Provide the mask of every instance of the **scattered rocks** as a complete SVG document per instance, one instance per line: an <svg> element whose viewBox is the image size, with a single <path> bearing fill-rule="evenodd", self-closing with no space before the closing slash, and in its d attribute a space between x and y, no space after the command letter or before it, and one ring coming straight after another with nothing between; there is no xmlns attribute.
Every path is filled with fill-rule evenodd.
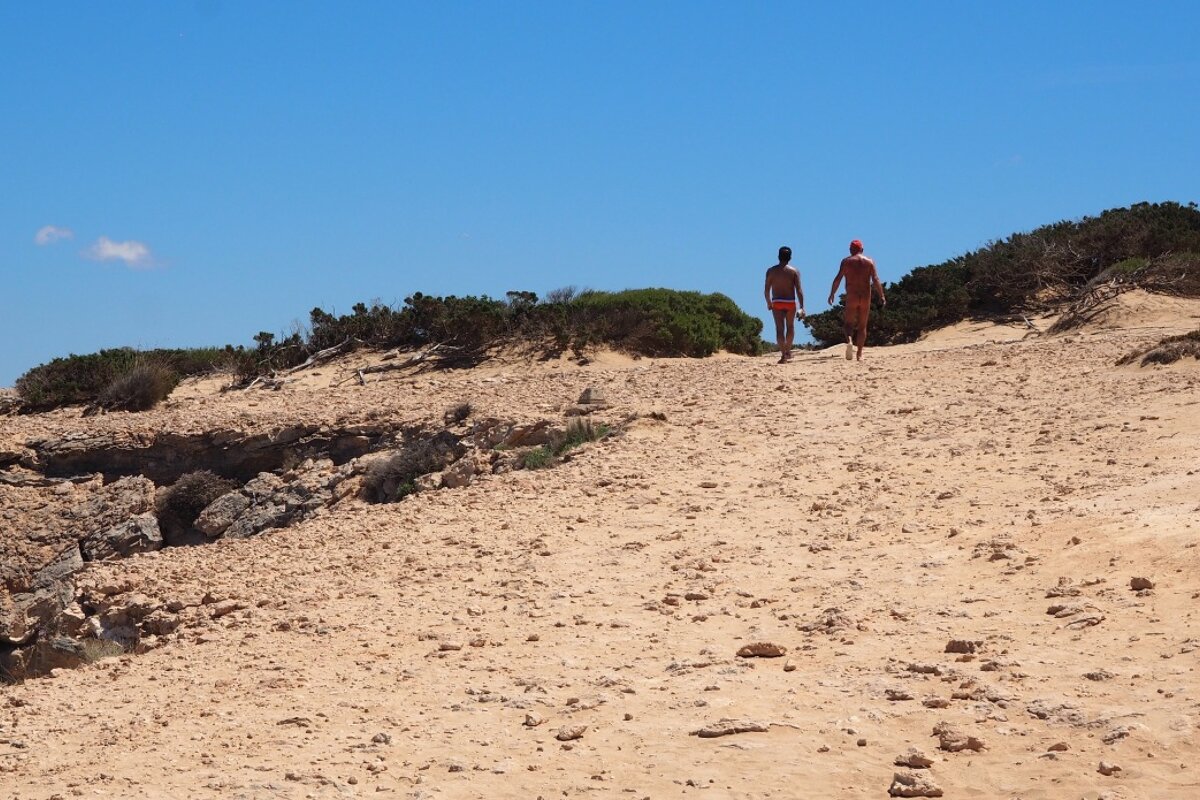
<svg viewBox="0 0 1200 800"><path fill-rule="evenodd" d="M762 733L769 732L771 726L767 723L745 719L734 719L724 718L692 732L692 735L702 738L715 738L730 735L753 732L758 732Z"/></svg>

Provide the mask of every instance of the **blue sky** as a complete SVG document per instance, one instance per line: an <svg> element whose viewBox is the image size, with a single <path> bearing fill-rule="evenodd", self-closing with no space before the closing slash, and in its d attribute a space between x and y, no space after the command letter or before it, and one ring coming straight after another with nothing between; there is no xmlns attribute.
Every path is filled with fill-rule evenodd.
<svg viewBox="0 0 1200 800"><path fill-rule="evenodd" d="M1200 3L859 3L814 10L795 3L538 2L534 3L271 2L192 1L0 4L0 298L0 386L53 356L123 345L150 347L248 343L258 330L284 331L315 306L346 313L356 301L400 302L411 292L502 295L509 289L668 287L725 292L751 313L762 314L761 280L779 245L793 246L813 311L820 310L848 240L862 238L886 281L1019 230L1145 200L1200 201L1200 58L1194 50Z"/></svg>

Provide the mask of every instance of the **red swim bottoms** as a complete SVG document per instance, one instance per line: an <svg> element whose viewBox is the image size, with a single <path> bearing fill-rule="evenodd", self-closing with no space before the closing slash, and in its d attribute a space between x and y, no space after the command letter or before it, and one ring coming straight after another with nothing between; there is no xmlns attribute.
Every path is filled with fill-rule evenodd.
<svg viewBox="0 0 1200 800"><path fill-rule="evenodd" d="M771 310L795 311L797 307L797 302L794 300L773 299L771 303Z"/></svg>

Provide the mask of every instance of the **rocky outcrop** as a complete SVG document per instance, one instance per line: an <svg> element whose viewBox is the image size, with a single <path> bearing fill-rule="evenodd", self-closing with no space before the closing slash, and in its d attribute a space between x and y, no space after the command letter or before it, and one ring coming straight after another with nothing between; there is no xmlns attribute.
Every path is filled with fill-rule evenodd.
<svg viewBox="0 0 1200 800"><path fill-rule="evenodd" d="M309 457L327 458L340 465L373 450L398 429L390 424L367 424L334 429L318 425L291 425L272 432L248 435L238 431L218 430L195 434L161 432L153 434L117 433L88 434L82 433L27 442L33 456L24 457L23 465L53 478L98 473L108 478L141 475L160 485L171 484L186 472L208 470L224 477L248 480L261 473L280 469L284 464Z"/></svg>

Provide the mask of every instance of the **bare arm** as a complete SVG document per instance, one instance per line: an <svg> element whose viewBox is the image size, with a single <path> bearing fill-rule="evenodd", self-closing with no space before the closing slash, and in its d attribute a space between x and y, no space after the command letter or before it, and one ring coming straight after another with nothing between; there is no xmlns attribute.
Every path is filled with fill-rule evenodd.
<svg viewBox="0 0 1200 800"><path fill-rule="evenodd" d="M871 274L872 288L878 296L883 306L886 306L886 298L884 294L882 284L878 277L874 263L872 262Z"/></svg>
<svg viewBox="0 0 1200 800"><path fill-rule="evenodd" d="M841 264L832 286L828 300L829 305L833 306L836 294L844 274L844 264Z"/></svg>
<svg viewBox="0 0 1200 800"><path fill-rule="evenodd" d="M764 286L764 297L769 311L771 307L770 274L770 270L767 270Z"/></svg>
<svg viewBox="0 0 1200 800"><path fill-rule="evenodd" d="M799 315L802 320L805 317L804 298L800 275L797 269L794 286L795 294L798 299L799 309Z"/></svg>

